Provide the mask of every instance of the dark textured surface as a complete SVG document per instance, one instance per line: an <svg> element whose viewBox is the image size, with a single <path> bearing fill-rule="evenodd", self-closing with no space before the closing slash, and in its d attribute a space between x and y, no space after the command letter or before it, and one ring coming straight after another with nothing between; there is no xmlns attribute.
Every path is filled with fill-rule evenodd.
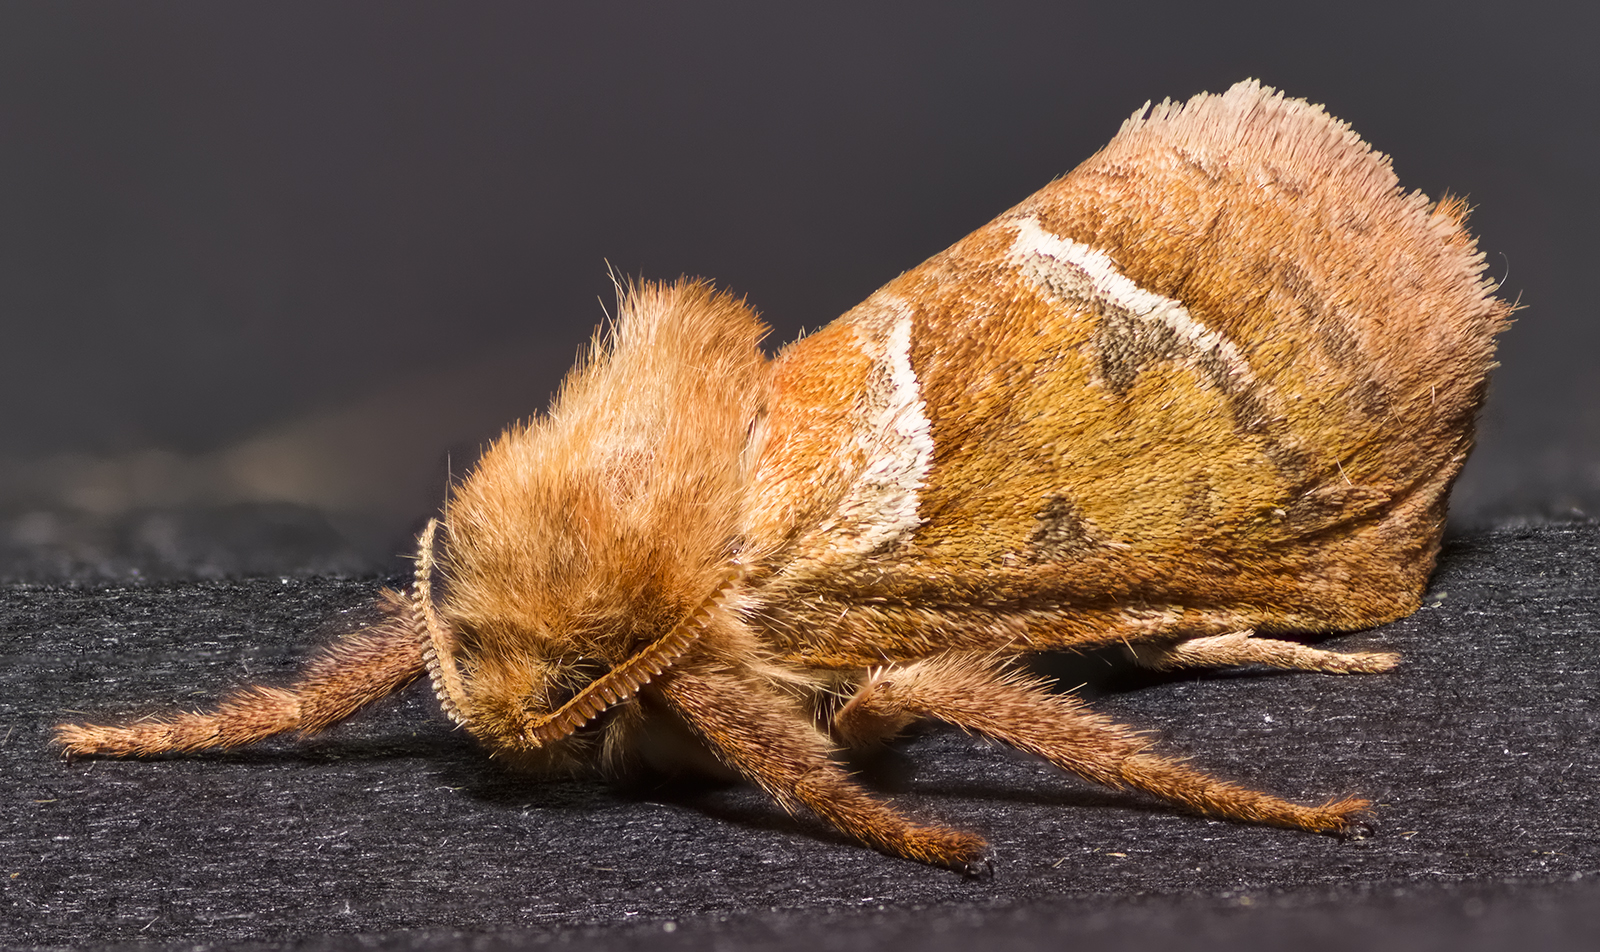
<svg viewBox="0 0 1600 952"><path fill-rule="evenodd" d="M909 809L985 833L994 844L995 879L976 883L847 844L807 817L789 818L749 788L618 788L590 782L536 782L499 771L441 717L421 688L318 739L229 754L146 762L62 761L45 748L49 724L82 711L114 716L158 709L165 700L198 706L233 684L283 678L310 645L356 625L378 583L322 577L78 587L12 586L0 595L5 657L0 669L0 752L6 777L0 835L0 941L9 947L94 945L107 942L266 943L336 949L362 933L378 948L506 948L562 942L590 947L881 948L902 942L937 947L1056 945L1073 937L1118 949L1177 942L1203 948L1303 943L1313 948L1494 948L1495 937L1531 936L1576 949L1600 917L1600 585L1594 578L1600 526L1580 524L1478 533L1449 543L1425 610L1390 627L1336 640L1337 647L1385 646L1404 652L1404 666L1388 676L1346 678L1247 671L1161 679L1112 670L1091 687L1102 710L1159 731L1165 745L1218 772L1305 800L1355 792L1379 800L1379 836L1359 842L1203 820L1128 794L1103 791L957 732L929 732L867 771ZM1101 670L1099 658L1062 666L1072 681Z"/></svg>
<svg viewBox="0 0 1600 952"><path fill-rule="evenodd" d="M1591 948L1600 928L1600 889L1591 882L1582 886L1429 888L1411 885L1313 894L1133 897L1110 903L1103 898L907 907L872 906L864 910L802 910L691 920L499 933L425 932L369 937L319 937L291 943L242 948L291 948L299 952L355 948L408 952L452 947L484 952L544 948L686 950L735 950L861 952L884 948L956 952L1001 948L1140 950L1171 947L1236 952L1240 949L1362 950L1366 952L1474 952L1478 950Z"/></svg>

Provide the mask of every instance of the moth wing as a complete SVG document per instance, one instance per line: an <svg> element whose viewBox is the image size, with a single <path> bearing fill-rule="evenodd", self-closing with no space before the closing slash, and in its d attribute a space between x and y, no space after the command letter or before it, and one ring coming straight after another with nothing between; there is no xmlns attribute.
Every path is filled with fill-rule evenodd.
<svg viewBox="0 0 1600 952"><path fill-rule="evenodd" d="M1465 461L1506 304L1494 298L1460 204L1401 192L1388 160L1321 109L1252 83L1141 112L1101 152L972 235L892 282L823 330L792 345L777 359L763 451L754 473L746 535L770 568L760 601L769 627L798 659L841 666L920 656L951 648L1080 644L1240 630L1335 630L1369 626L1413 611L1437 553L1449 487Z"/></svg>

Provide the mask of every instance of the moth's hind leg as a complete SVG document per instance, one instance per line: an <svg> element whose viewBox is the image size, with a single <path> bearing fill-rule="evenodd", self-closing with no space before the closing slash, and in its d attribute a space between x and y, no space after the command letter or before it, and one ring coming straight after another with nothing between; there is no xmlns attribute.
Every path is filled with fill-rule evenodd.
<svg viewBox="0 0 1600 952"><path fill-rule="evenodd" d="M55 728L55 743L69 754L137 756L243 746L286 731L309 733L325 729L366 705L400 689L423 673L426 633L417 625L408 601L393 592L386 592L383 607L389 618L318 652L288 688L250 686L226 695L213 713L180 713L118 725L62 724Z"/></svg>
<svg viewBox="0 0 1600 952"><path fill-rule="evenodd" d="M1400 659L1399 654L1388 652L1338 652L1315 648L1296 642L1258 637L1250 630L1220 635L1193 638L1173 643L1128 645L1127 650L1133 661L1142 667L1163 671L1194 667L1220 667L1254 664L1286 669L1336 674L1380 673L1396 666Z"/></svg>
<svg viewBox="0 0 1600 952"><path fill-rule="evenodd" d="M878 671L835 717L833 728L844 739L858 740L896 730L916 719L931 718L971 730L1036 755L1092 781L1116 788L1133 787L1209 815L1330 833L1350 833L1369 801L1348 798L1313 807L1300 805L1209 776L1178 759L1152 752L1144 734L1093 712L1076 697L1055 692L1032 678L1000 669L987 658L957 654Z"/></svg>

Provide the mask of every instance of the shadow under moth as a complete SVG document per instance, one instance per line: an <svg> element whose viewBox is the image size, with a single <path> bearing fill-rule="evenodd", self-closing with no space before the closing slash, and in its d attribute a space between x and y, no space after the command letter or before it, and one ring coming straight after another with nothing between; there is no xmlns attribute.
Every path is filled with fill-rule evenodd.
<svg viewBox="0 0 1600 952"><path fill-rule="evenodd" d="M1365 629L1414 612L1438 553L1449 489L1467 456L1498 333L1509 315L1464 224L1465 204L1401 192L1388 160L1320 108L1247 81L1222 94L1144 108L1096 156L771 359L758 346L766 330L745 302L697 281L635 285L544 416L504 432L422 532L411 592L385 594L383 620L321 651L288 687L244 687L208 713L181 713L116 725L60 725L56 742L70 754L141 755L235 747L286 731L318 732L427 673L445 712L494 754L547 772L712 760L760 786L786 808L806 807L852 838L895 855L972 872L986 865L981 837L910 817L856 782L834 754L889 739L915 721L942 721L1026 751L1099 784L1141 790L1202 814L1337 834L1354 830L1368 802L1352 798L1306 807L1211 776L1014 666L1027 653L1123 644L1137 664L1164 669L1255 664L1335 674L1385 671L1396 655L1331 651L1275 636Z"/></svg>

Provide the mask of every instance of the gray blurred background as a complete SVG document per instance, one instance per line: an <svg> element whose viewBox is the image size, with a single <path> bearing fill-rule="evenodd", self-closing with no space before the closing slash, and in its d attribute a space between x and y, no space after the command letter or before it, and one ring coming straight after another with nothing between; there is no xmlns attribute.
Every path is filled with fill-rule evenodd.
<svg viewBox="0 0 1600 952"><path fill-rule="evenodd" d="M1525 307L1504 339L1479 450L1457 490L1455 526L1600 512L1600 334L1588 285L1596 275L1600 7L1577 3L804 3L785 7L740 3L50 3L0 5L0 576L391 570L447 484L507 422L538 412L615 295L606 267L628 276L703 275L746 295L774 327L773 346L826 321L1090 155L1145 101L1185 97L1251 76L1327 107L1388 154L1406 187L1467 196L1490 270Z"/></svg>

